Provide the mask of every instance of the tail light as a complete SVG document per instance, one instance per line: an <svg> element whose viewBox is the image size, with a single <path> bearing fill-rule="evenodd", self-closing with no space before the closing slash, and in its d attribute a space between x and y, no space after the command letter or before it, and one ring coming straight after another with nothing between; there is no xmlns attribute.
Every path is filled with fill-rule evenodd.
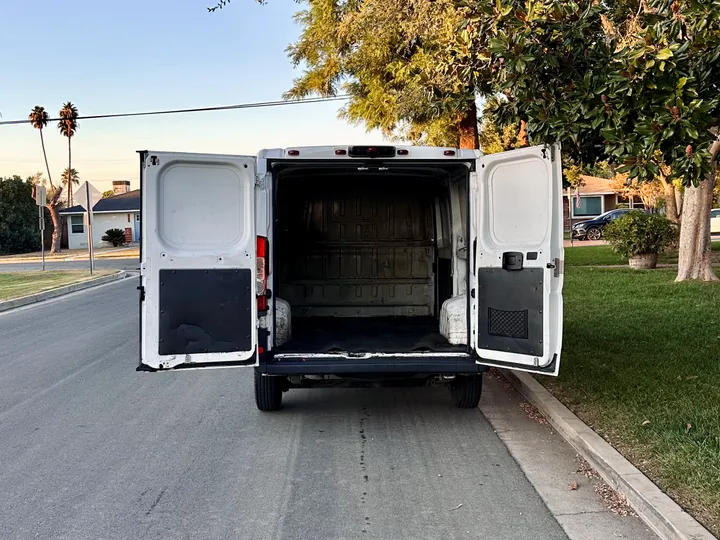
<svg viewBox="0 0 720 540"><path fill-rule="evenodd" d="M257 307L258 311L266 311L268 308L267 287L268 252L268 242L267 238L258 236L256 247L256 285Z"/></svg>

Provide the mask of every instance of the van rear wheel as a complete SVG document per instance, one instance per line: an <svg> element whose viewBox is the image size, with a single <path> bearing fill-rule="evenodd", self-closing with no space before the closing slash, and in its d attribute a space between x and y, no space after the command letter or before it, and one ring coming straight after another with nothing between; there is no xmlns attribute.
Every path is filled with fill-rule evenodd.
<svg viewBox="0 0 720 540"><path fill-rule="evenodd" d="M475 375L471 376L458 376L451 382L450 387L451 395L454 402L458 408L467 409L476 408L479 403L482 391L482 375Z"/></svg>
<svg viewBox="0 0 720 540"><path fill-rule="evenodd" d="M279 410L282 405L282 397L285 380L283 377L271 376L263 376L257 369L255 372L255 386L254 384L256 406L261 411L267 412Z"/></svg>

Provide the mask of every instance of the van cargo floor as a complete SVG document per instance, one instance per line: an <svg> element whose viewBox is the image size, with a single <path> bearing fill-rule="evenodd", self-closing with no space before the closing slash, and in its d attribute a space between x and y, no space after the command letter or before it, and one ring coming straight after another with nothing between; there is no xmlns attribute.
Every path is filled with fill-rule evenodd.
<svg viewBox="0 0 720 540"><path fill-rule="evenodd" d="M440 333L438 321L433 317L367 317L359 318L337 317L292 317L292 339L275 350L279 352L312 352L319 353L344 352L465 352L467 347L451 345Z"/></svg>

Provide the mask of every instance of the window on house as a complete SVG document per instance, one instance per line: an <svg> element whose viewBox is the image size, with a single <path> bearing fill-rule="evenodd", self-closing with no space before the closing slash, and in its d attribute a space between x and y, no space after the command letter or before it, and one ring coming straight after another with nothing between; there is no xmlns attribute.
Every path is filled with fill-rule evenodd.
<svg viewBox="0 0 720 540"><path fill-rule="evenodd" d="M597 216L602 214L602 196L589 196L580 198L580 206L578 207L574 197L572 201L573 216L581 217L584 216Z"/></svg>
<svg viewBox="0 0 720 540"><path fill-rule="evenodd" d="M82 233L84 232L84 216L80 215L72 215L71 218L71 231L73 234Z"/></svg>

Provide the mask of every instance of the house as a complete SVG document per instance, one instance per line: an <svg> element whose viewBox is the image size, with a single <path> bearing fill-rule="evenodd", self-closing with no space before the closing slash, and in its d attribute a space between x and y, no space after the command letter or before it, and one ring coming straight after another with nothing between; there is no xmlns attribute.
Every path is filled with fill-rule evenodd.
<svg viewBox="0 0 720 540"><path fill-rule="evenodd" d="M577 189L571 187L565 190L563 196L563 209L565 228L569 228L575 223L593 218L618 207L643 208L642 201L637 197L630 199L622 194L618 193L615 187L615 180L583 175L581 177L583 185ZM579 205L577 200L579 195Z"/></svg>
<svg viewBox="0 0 720 540"><path fill-rule="evenodd" d="M93 247L106 247L111 245L102 241L102 237L108 229L117 228L125 231L131 242L140 242L140 190L133 190L124 192L98 201L93 208ZM84 207L77 205L59 212L65 222L63 228L67 232L68 246L71 249L88 248L88 236L86 220L86 211ZM129 187L129 183L125 187Z"/></svg>

